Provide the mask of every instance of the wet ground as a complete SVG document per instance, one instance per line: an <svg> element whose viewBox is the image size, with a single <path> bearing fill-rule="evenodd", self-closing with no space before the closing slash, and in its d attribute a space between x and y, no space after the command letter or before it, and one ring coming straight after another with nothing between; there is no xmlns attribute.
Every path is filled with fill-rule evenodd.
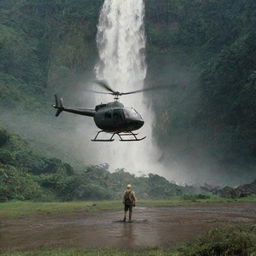
<svg viewBox="0 0 256 256"><path fill-rule="evenodd" d="M216 203L212 204L201 204L190 206L183 206L164 208L150 208L136 207L134 210L134 223L123 223L120 221L123 213L120 211L101 213L91 213L81 212L68 215L54 216L36 216L30 217L8 218L1 219L0 226L0 247L2 251L9 250L22 250L35 249L43 247L58 246L85 248L130 248L153 247L171 247L178 243L193 239L213 227L229 224L252 223L256 224L256 203Z"/></svg>

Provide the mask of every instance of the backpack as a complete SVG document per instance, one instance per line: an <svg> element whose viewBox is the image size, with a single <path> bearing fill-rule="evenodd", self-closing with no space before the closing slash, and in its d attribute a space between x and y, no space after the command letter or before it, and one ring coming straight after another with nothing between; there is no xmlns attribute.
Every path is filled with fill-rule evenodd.
<svg viewBox="0 0 256 256"><path fill-rule="evenodd" d="M133 205L132 195L132 191L126 191L124 195L124 201L126 205Z"/></svg>

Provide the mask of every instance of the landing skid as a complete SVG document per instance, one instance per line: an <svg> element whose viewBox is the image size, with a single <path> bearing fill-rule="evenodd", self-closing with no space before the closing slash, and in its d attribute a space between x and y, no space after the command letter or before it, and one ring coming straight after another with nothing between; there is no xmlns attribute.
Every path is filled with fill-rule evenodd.
<svg viewBox="0 0 256 256"><path fill-rule="evenodd" d="M135 134L131 132L127 132L129 133L117 133L117 134L119 137L121 142L136 141L140 141L145 139L146 137L146 136L141 138L137 138L137 136L135 136L139 134L136 134ZM133 136L133 138L131 139L123 139L124 136Z"/></svg>
<svg viewBox="0 0 256 256"><path fill-rule="evenodd" d="M115 140L113 139L93 139L90 141L95 142L112 142Z"/></svg>
<svg viewBox="0 0 256 256"><path fill-rule="evenodd" d="M112 133L112 137L111 135L110 139L98 139L99 134L105 131L99 131L96 135L94 139L90 140L93 142L113 142L114 140L114 136L117 135L120 139L119 141L123 142L127 142L140 141L145 139L146 137L146 136L141 138L137 138L138 133L128 132L124 132L126 133L121 132L121 133L116 132ZM133 138L131 139L127 138L129 139L126 139L122 138L127 136L133 136Z"/></svg>

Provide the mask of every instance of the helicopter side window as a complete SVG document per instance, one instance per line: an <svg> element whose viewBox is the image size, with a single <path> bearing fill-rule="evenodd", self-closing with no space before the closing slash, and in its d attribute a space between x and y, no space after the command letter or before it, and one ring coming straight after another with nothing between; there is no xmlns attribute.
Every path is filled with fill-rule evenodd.
<svg viewBox="0 0 256 256"><path fill-rule="evenodd" d="M111 117L111 112L106 112L105 115L105 119L111 119L112 115Z"/></svg>
<svg viewBox="0 0 256 256"><path fill-rule="evenodd" d="M121 118L119 113L114 113L113 117L115 121L116 120L120 120Z"/></svg>
<svg viewBox="0 0 256 256"><path fill-rule="evenodd" d="M113 117L114 120L119 121L123 119L122 116L122 114L120 110L114 110Z"/></svg>
<svg viewBox="0 0 256 256"><path fill-rule="evenodd" d="M142 121L142 118L140 114L134 109L133 108L131 109L125 109L125 116L126 118L137 119L141 119Z"/></svg>
<svg viewBox="0 0 256 256"><path fill-rule="evenodd" d="M137 117L138 118L142 120L142 118L140 114L134 109L132 107L133 114L134 112Z"/></svg>

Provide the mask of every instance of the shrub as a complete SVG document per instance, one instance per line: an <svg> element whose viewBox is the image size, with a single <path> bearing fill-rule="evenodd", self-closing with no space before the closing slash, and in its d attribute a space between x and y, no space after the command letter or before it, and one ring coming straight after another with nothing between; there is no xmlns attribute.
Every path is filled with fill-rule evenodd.
<svg viewBox="0 0 256 256"><path fill-rule="evenodd" d="M4 129L0 128L0 147L5 145L8 141L10 137L9 136L8 132Z"/></svg>
<svg viewBox="0 0 256 256"><path fill-rule="evenodd" d="M256 231L249 227L244 228L236 227L226 227L224 228L216 228L210 231L205 235L193 242L188 243L185 247L179 249L180 256L221 256L221 255L226 256L241 256L254 255L250 253L256 252Z"/></svg>

